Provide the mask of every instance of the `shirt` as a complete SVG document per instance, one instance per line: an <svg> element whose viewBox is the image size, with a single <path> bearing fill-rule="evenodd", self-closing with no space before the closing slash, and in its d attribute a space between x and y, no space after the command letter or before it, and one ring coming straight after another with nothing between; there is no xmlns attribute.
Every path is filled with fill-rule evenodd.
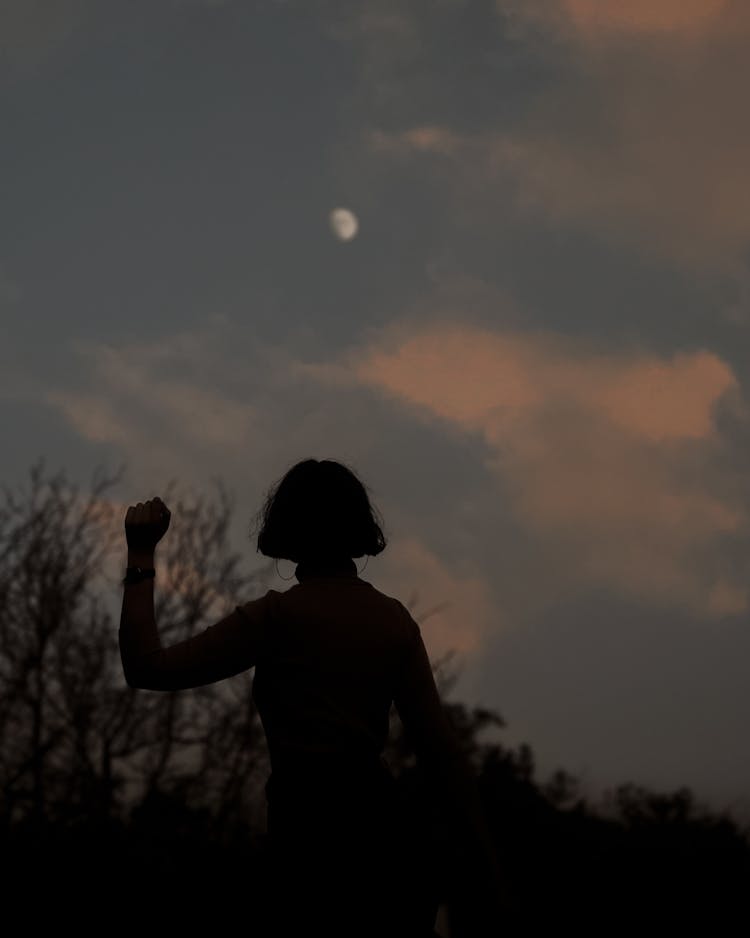
<svg viewBox="0 0 750 938"><path fill-rule="evenodd" d="M291 776L298 765L370 765L380 759L387 739L390 707L394 702L407 736L418 757L428 760L456 750L440 701L419 625L399 600L385 594L357 576L354 561L318 567L299 563L296 572L298 583L283 593L271 588L263 596L237 606L231 614L198 635L162 649L155 626L123 622L120 627L119 642L124 672L130 686L172 691L210 684L255 667L252 695L265 731L273 773Z"/></svg>
<svg viewBox="0 0 750 938"><path fill-rule="evenodd" d="M442 707L419 626L402 603L357 576L354 562L326 566L297 565L297 584L282 593L271 588L263 596L240 605L227 617L190 639L162 649L154 622L121 622L119 647L128 684L156 690L177 690L212 683L254 667L253 695L266 733L272 772L266 786L271 872L267 894L271 918L277 923L299 909L325 923L325 934L350 934L352 922L343 897L350 896L357 916L365 909L372 934L429 934L437 910L433 877L446 879L427 829L412 806L398 800L395 784L381 756L387 738L391 703L395 703L408 740L422 765L428 763L443 792L439 816L454 814L472 835L479 852L495 862L477 790ZM336 904L327 900L332 883L338 883ZM299 933L296 927L274 929L273 935ZM396 920L406 923L404 931L393 930ZM338 932L331 918L337 908L339 924ZM444 853L464 858L460 848Z"/></svg>

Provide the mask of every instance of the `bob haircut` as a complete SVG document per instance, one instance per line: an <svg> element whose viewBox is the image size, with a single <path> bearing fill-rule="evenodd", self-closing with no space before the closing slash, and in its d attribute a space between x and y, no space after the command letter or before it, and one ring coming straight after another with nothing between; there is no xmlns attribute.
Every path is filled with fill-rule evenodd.
<svg viewBox="0 0 750 938"><path fill-rule="evenodd" d="M299 563L302 559L374 556L383 551L387 543L381 527L382 519L372 507L366 488L350 467L333 460L306 459L296 464L270 489L251 533L252 538L260 519L261 524L257 539L257 550L265 556Z"/></svg>

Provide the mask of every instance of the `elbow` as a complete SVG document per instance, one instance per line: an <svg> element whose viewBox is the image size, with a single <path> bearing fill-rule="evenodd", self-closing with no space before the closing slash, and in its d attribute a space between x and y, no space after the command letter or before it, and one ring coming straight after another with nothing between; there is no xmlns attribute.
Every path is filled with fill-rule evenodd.
<svg viewBox="0 0 750 938"><path fill-rule="evenodd" d="M152 686L149 680L151 669L143 665L142 656L128 655L121 654L121 662L124 679L128 687L134 689L151 689Z"/></svg>
<svg viewBox="0 0 750 938"><path fill-rule="evenodd" d="M137 688L138 686L135 675L131 667L126 663L125 656L123 656L121 651L121 663L123 676L125 680L126 685L131 688Z"/></svg>
<svg viewBox="0 0 750 938"><path fill-rule="evenodd" d="M143 682L137 679L132 673L128 672L124 672L125 682L128 687L134 689L143 689Z"/></svg>
<svg viewBox="0 0 750 938"><path fill-rule="evenodd" d="M161 675L155 672L124 670L124 675L126 683L129 688L136 689L156 691L170 691L179 689Z"/></svg>
<svg viewBox="0 0 750 938"><path fill-rule="evenodd" d="M123 661L123 674L127 687L134 689L148 689L148 683L144 674L131 666L126 667Z"/></svg>

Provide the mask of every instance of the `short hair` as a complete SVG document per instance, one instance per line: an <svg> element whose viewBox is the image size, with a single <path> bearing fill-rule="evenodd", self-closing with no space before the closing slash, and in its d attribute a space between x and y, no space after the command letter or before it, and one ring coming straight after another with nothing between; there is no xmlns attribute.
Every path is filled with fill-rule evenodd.
<svg viewBox="0 0 750 938"><path fill-rule="evenodd" d="M263 507L256 516L251 533L252 538L260 521L260 529L257 539L257 550L265 556L299 562L305 558L327 556L356 558L366 554L374 556L382 552L387 544L382 528L382 519L371 504L367 488L350 467L334 460L307 459L296 463L268 492Z"/></svg>

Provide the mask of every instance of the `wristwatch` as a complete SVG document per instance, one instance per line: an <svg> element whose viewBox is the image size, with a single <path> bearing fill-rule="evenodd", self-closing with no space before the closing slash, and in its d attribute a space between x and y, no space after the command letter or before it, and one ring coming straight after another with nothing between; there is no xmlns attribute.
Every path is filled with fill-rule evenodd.
<svg viewBox="0 0 750 938"><path fill-rule="evenodd" d="M126 575L122 581L122 585L129 585L141 582L143 580L155 577L155 569L136 566L129 566L126 570Z"/></svg>

